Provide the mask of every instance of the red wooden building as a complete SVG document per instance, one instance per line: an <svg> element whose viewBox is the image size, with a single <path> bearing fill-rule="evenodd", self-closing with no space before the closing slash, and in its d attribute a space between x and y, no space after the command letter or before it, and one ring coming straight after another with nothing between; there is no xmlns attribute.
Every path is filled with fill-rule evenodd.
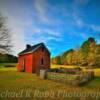
<svg viewBox="0 0 100 100"><path fill-rule="evenodd" d="M25 72L27 72L32 73L37 72L41 69L46 69L50 68L50 52L49 51L43 43L39 43L39 44L33 46L27 45L25 50L24 50L18 54L18 66L17 67L18 71Z"/></svg>

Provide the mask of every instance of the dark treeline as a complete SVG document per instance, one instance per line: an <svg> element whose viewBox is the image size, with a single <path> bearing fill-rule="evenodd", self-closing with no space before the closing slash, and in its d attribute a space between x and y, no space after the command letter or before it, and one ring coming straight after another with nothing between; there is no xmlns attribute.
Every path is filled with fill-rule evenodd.
<svg viewBox="0 0 100 100"><path fill-rule="evenodd" d="M17 57L9 54L1 54L0 52L0 63L17 63Z"/></svg>
<svg viewBox="0 0 100 100"><path fill-rule="evenodd" d="M89 66L95 66L100 67L100 44L96 44L96 42L94 38L90 38L84 42L81 46L80 49L77 50L71 49L65 52L61 55L58 56L51 59L51 63L54 64L70 65L74 65Z"/></svg>

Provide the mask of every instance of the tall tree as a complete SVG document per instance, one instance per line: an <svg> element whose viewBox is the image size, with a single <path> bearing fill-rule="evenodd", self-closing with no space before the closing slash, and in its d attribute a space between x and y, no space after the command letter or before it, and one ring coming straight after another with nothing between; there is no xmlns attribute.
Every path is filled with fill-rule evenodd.
<svg viewBox="0 0 100 100"><path fill-rule="evenodd" d="M11 37L9 32L9 28L8 30L5 20L5 16L4 18L0 13L0 52L3 53L8 53L11 51L10 47L11 49L11 44L10 39L11 41L10 37Z"/></svg>
<svg viewBox="0 0 100 100"><path fill-rule="evenodd" d="M59 56L56 57L51 59L51 63L54 64L62 65L61 64L61 57Z"/></svg>
<svg viewBox="0 0 100 100"><path fill-rule="evenodd" d="M78 50L76 50L73 52L72 59L72 64L74 65L78 65L79 64L78 61Z"/></svg>
<svg viewBox="0 0 100 100"><path fill-rule="evenodd" d="M72 61L74 50L72 49L68 51L70 52L67 54L66 60L67 58L67 63L68 65L72 65L73 61L72 63L73 59Z"/></svg>
<svg viewBox="0 0 100 100"><path fill-rule="evenodd" d="M95 53L95 65L99 67L100 67L100 44L96 46Z"/></svg>
<svg viewBox="0 0 100 100"><path fill-rule="evenodd" d="M89 38L88 40L84 42L79 51L79 63L82 65L88 65L89 61L88 63L88 57L90 53L90 59L92 55L91 51L94 51L92 49L92 45L95 45L95 41L94 38Z"/></svg>
<svg viewBox="0 0 100 100"><path fill-rule="evenodd" d="M90 66L95 66L96 56L96 42L95 41L91 41L90 46L90 51L89 51L87 59L89 67Z"/></svg>
<svg viewBox="0 0 100 100"><path fill-rule="evenodd" d="M61 62L63 65L67 65L68 63L67 59L68 61L67 57L70 52L74 50L71 49L65 52L61 55Z"/></svg>

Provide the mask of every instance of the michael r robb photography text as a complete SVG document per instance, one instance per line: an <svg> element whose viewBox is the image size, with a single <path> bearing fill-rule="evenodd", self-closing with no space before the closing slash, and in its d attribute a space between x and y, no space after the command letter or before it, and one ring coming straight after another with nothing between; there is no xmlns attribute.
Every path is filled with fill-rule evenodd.
<svg viewBox="0 0 100 100"><path fill-rule="evenodd" d="M10 90L4 89L6 90L0 91L0 98L61 98L59 97L66 98L90 98L88 97L93 98L97 100L99 97L100 99L100 92L98 91L93 92L85 91L87 92L82 92L82 90L77 90L79 91L76 90L72 91L68 90L70 91L62 90L56 90L42 91L35 89L37 90L27 89L21 89L19 90L18 88L18 92L14 90Z"/></svg>

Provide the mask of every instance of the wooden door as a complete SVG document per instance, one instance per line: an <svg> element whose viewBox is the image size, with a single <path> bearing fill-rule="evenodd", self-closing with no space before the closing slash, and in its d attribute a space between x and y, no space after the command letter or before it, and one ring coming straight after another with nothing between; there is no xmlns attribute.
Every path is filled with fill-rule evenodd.
<svg viewBox="0 0 100 100"><path fill-rule="evenodd" d="M24 73L25 71L25 57L22 62L23 70Z"/></svg>

